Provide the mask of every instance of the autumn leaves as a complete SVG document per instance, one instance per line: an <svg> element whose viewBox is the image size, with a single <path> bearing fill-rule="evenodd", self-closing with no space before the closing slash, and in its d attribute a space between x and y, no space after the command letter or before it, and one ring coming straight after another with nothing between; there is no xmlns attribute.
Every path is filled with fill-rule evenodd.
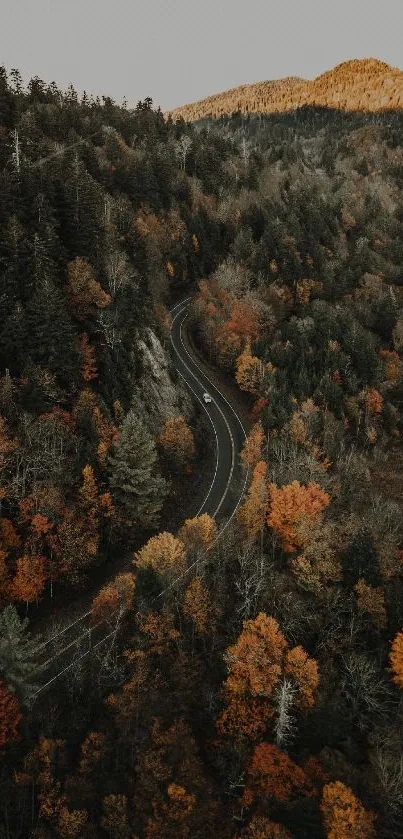
<svg viewBox="0 0 403 839"><path fill-rule="evenodd" d="M275 619L261 612L255 619L244 622L244 628L236 644L228 648L226 657L229 674L224 686L223 693L226 706L218 721L218 727L220 731L236 737L241 736L247 737L249 741L255 741L269 730L276 726L276 708L278 693L281 683L285 680L289 681L291 691L295 690L293 713L297 711L301 713L308 711L314 705L314 692L318 684L319 676L317 663L308 656L302 647L290 648Z"/></svg>

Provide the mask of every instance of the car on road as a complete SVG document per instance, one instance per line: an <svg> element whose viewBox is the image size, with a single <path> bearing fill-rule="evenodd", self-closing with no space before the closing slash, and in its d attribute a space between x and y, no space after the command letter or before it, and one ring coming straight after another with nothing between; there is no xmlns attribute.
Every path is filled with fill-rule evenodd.
<svg viewBox="0 0 403 839"><path fill-rule="evenodd" d="M204 392L206 393L203 393L203 398L205 402L206 403L211 403L212 401L212 399L209 393L208 392Z"/></svg>

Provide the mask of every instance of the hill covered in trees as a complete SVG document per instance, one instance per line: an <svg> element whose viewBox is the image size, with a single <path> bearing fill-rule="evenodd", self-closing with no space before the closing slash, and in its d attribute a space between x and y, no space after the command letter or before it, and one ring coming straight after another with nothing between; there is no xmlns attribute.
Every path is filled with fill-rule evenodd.
<svg viewBox="0 0 403 839"><path fill-rule="evenodd" d="M32 79L25 91L15 70L1 76L0 180L0 477L0 823L3 836L62 837L277 839L402 838L403 537L401 496L403 371L403 118L400 111L374 114L306 106L292 113L202 120L197 126L164 118L148 99L132 111ZM251 428L241 458L248 480L246 496L221 539L208 515L174 524L169 511L192 495L192 470L206 440L201 420L173 373L168 352L171 302L192 294L190 337L203 363L225 375L249 413ZM35 692L49 678L40 638L32 637L40 605L42 628L51 612L50 591L72 604L87 586L91 626L104 625L108 641L88 654L88 632L77 647L75 664L41 694ZM111 571L106 585L94 588L93 567ZM42 632L52 652L54 627Z"/></svg>
<svg viewBox="0 0 403 839"><path fill-rule="evenodd" d="M307 105L335 108L351 111L376 111L389 110L403 107L403 72L399 69L375 59L361 59L343 62L332 69L311 80L294 77L240 86L193 103L179 107L170 112L173 119L181 118L191 121L238 112L245 114L250 113L270 113L283 112Z"/></svg>

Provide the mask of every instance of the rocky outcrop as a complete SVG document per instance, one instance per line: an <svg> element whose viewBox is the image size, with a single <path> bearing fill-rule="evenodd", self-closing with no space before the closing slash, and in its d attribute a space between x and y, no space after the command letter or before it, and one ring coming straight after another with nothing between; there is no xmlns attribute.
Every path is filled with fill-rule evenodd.
<svg viewBox="0 0 403 839"><path fill-rule="evenodd" d="M183 415L188 421L193 413L192 402L187 390L178 376L173 366L169 355L152 329L146 327L139 332L136 348L141 358L142 371L134 389L133 400L133 407L139 406L139 412L148 418L150 429L155 433L159 433L165 420L173 416Z"/></svg>

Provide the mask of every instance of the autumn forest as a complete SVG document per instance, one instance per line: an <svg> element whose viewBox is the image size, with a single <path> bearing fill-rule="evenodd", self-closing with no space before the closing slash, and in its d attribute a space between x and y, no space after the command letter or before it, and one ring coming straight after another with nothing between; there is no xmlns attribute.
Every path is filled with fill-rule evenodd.
<svg viewBox="0 0 403 839"><path fill-rule="evenodd" d="M166 116L147 98L133 109L34 78L25 86L18 71L0 72L0 839L206 839L398 839L403 837L403 537L401 472L403 468L403 113L340 110L312 103L284 112L205 116L194 123ZM188 339L201 361L239 407L248 433L239 458L247 488L236 513L220 539L221 520L197 514L213 469L214 441L202 410L177 375L170 351L171 307L189 296Z"/></svg>

